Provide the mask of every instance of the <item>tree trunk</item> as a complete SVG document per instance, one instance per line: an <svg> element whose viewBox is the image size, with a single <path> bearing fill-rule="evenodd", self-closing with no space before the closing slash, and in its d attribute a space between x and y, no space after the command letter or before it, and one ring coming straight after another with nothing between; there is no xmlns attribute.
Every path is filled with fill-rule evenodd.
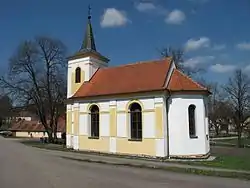
<svg viewBox="0 0 250 188"><path fill-rule="evenodd" d="M50 129L47 130L48 137L48 141L49 143L53 143L54 142L53 135L53 131Z"/></svg>
<svg viewBox="0 0 250 188"><path fill-rule="evenodd" d="M229 124L226 129L226 134L229 135Z"/></svg>
<svg viewBox="0 0 250 188"><path fill-rule="evenodd" d="M238 133L238 146L239 148L242 147L241 142L241 137Z"/></svg>
<svg viewBox="0 0 250 188"><path fill-rule="evenodd" d="M216 136L218 136L220 131L220 126L216 125L215 124L215 128Z"/></svg>
<svg viewBox="0 0 250 188"><path fill-rule="evenodd" d="M242 132L239 127L238 129L237 133L238 131L237 137L238 135L238 143L237 144L239 148L242 147L241 139L242 133L240 132Z"/></svg>
<svg viewBox="0 0 250 188"><path fill-rule="evenodd" d="M57 142L58 141L57 134L58 120L57 115L56 113L54 119L55 117L54 121L53 130L54 137L54 141Z"/></svg>
<svg viewBox="0 0 250 188"><path fill-rule="evenodd" d="M54 138L54 142L57 142L57 129L55 128L53 132Z"/></svg>

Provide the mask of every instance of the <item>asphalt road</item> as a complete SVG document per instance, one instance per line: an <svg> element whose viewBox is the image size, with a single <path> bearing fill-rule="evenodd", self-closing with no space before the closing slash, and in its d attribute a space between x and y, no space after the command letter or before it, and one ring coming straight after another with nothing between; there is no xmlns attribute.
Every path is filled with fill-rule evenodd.
<svg viewBox="0 0 250 188"><path fill-rule="evenodd" d="M212 188L229 188L233 187L238 188L250 188L250 181L242 181L242 180L200 176L174 173L163 171L132 168L124 167L120 166L118 167L106 165L80 162L66 159L53 155L45 151L23 145L15 141L3 138L0 135L0 188L63 188L76 187L107 188L153 188L191 188L195 187Z"/></svg>

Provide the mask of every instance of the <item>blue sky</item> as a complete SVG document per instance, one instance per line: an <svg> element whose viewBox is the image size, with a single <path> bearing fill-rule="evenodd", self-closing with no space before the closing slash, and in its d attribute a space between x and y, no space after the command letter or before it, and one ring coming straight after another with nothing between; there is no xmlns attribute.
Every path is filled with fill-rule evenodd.
<svg viewBox="0 0 250 188"><path fill-rule="evenodd" d="M99 0L73 0L69 1L55 0L46 0L40 1L28 0L24 1L10 0L0 1L0 21L1 25L0 30L0 53L1 71L6 72L8 65L8 59L13 53L20 42L26 39L30 39L38 35L44 35L58 38L63 41L68 48L69 54L73 53L80 48L86 26L88 5L90 2L92 7L92 22L98 51L111 59L110 66L119 65L139 61L157 59L161 56L157 50L167 46L180 47L185 50L185 55L186 65L194 67L200 66L206 69L206 73L202 76L211 81L225 82L235 68L242 68L246 71L250 71L250 26L249 22L250 18L250 0L244 0L148 0L144 1L128 0L107 0L103 1Z"/></svg>

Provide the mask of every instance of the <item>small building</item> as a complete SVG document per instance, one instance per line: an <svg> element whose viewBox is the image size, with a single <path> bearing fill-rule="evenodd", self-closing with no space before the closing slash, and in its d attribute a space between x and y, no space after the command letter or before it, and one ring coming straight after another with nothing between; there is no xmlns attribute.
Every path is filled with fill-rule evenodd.
<svg viewBox="0 0 250 188"><path fill-rule="evenodd" d="M39 119L38 115L35 113L35 109L34 105L29 105L25 106L21 106L11 108L12 120L20 121L18 120L34 121Z"/></svg>
<svg viewBox="0 0 250 188"><path fill-rule="evenodd" d="M67 119L66 142L67 147L77 150L94 151L99 152L130 155L148 156L152 157L203 158L209 156L210 149L209 144L209 136L207 106L209 91L203 87L176 68L175 63L171 58L134 63L115 67L109 67L109 59L98 52L96 48L91 23L91 18L89 15L86 34L82 46L78 52L69 58L68 64L67 103Z"/></svg>
<svg viewBox="0 0 250 188"><path fill-rule="evenodd" d="M44 126L38 121L24 120L20 120L18 121L13 123L10 129L8 129L12 132L12 136L17 137L31 138L35 138L48 137L47 132L46 133ZM62 133L66 132L65 119L60 119L59 123L58 121L57 134L57 138L61 138Z"/></svg>

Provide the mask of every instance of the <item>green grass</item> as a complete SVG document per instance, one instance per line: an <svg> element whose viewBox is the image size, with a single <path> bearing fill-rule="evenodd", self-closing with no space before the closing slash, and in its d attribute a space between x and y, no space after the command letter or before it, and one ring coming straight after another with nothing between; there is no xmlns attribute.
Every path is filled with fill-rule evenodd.
<svg viewBox="0 0 250 188"><path fill-rule="evenodd" d="M250 171L250 158L247 156L218 156L215 160L211 161L200 161L180 162L182 163L192 165L205 166L209 167L222 168L238 170L241 170Z"/></svg>
<svg viewBox="0 0 250 188"><path fill-rule="evenodd" d="M90 159L79 159L68 157L62 157L62 158L81 162L96 163L107 165L124 166L138 168L161 170L163 170L179 173L187 173L199 175L208 176L212 176L230 178L235 178L239 179L250 180L250 175L249 173L245 173L239 172L241 173L235 172L218 171L210 170L197 169L190 167L191 168L172 167L161 166L161 167L152 166L142 165L144 164L137 165L139 164L125 163L120 164L116 163L111 163L103 161L94 160Z"/></svg>
<svg viewBox="0 0 250 188"><path fill-rule="evenodd" d="M73 151L60 144L52 144L42 143L38 141L34 140L24 140L20 142L26 145L39 148L44 149L56 150L63 151Z"/></svg>
<svg viewBox="0 0 250 188"><path fill-rule="evenodd" d="M250 171L250 149L240 149L240 152L238 152L238 148L230 148L230 151L227 147L226 153L223 149L214 151L212 150L212 155L217 156L216 160L210 161L176 161L173 163L178 163L191 165L196 166L202 166L214 168L220 168L238 170ZM63 145L51 144L43 144L36 141L33 141L30 140L26 141L22 141L23 144L43 149L54 150L69 152L75 152L85 154L92 154L88 152L75 151L62 146ZM124 158L127 156L120 156L118 155L114 157L120 157ZM109 155L107 154L99 154L102 155ZM137 158L141 161L143 159ZM95 153L96 156L99 153ZM235 153L237 153L237 156L235 156ZM168 162L170 161L165 161ZM204 173L206 172L201 172Z"/></svg>
<svg viewBox="0 0 250 188"><path fill-rule="evenodd" d="M236 138L232 139L229 139L217 140L217 142L221 142L225 143L236 144L238 143L238 139ZM248 138L242 138L241 143L242 141L242 144L246 145L250 145L250 139Z"/></svg>
<svg viewBox="0 0 250 188"><path fill-rule="evenodd" d="M238 170L243 170L250 171L250 149L241 149L241 155L237 156L232 155L227 153L222 154L217 151L211 154L217 156L216 160L210 161L172 161L175 163L190 164L188 165L202 166L218 168L222 168ZM62 146L63 145L51 144L43 144L36 141L32 141L28 140L30 141L22 141L23 144L44 149L55 150L71 152L74 150L72 150ZM87 153L85 152L81 152L75 151L74 152L81 153ZM123 157L124 159L124 156L119 156L119 155L115 157ZM237 148L236 151L234 148L233 152L237 152ZM101 154L104 155L106 154ZM168 162L170 161L165 161Z"/></svg>
<svg viewBox="0 0 250 188"><path fill-rule="evenodd" d="M234 137L238 135L236 134L229 134L223 133L225 134L214 135L210 135L210 138L215 138L228 137Z"/></svg>
<svg viewBox="0 0 250 188"><path fill-rule="evenodd" d="M237 152L237 148L232 148L220 151L218 148L214 151L212 148L212 155L219 156L213 161L191 161L187 162L181 161L183 162L176 161L175 163L189 164L195 166L204 166L213 168L222 168L234 170L239 170L250 171L250 149L243 149L241 148L240 152ZM236 172L216 171L212 169L211 170L207 169L196 169L192 166L183 168L184 167L157 167L144 165L140 165L128 163L116 164L111 163L100 160L84 159L78 159L67 157L61 157L70 160L76 160L80 162L88 162L104 164L113 165L117 165L133 167L140 168L148 168L153 169L164 170L181 173L188 173L200 175L212 176L232 178L245 179L250 180L250 174L242 172ZM43 144L37 141L27 140L20 142L26 145L43 149L63 151L66 152L73 152L85 154L89 152L81 152L68 149L64 146L56 144ZM120 157L124 158L124 156L116 155L114 157ZM111 154L99 154L102 155L107 155L112 156ZM234 156L235 152L240 156ZM138 160L144 160L139 158L138 158ZM99 155L96 152L95 155ZM233 152L231 156L231 151Z"/></svg>

